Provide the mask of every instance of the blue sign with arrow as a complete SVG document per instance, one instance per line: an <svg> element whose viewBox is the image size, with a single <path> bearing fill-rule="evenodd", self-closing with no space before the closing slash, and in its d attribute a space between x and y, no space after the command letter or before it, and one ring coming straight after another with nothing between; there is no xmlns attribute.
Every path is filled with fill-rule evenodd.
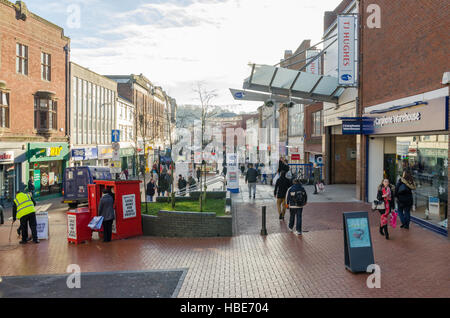
<svg viewBox="0 0 450 318"><path fill-rule="evenodd" d="M112 142L120 142L120 130L112 130Z"/></svg>

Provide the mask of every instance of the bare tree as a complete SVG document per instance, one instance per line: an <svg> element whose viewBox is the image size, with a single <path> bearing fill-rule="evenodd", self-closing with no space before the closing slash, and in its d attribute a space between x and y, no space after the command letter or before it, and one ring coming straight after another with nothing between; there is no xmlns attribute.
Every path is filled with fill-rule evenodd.
<svg viewBox="0 0 450 318"><path fill-rule="evenodd" d="M201 163L203 176L200 180L200 186L201 194L199 197L199 201L200 211L203 212L203 203L206 199L206 162L204 156L204 149L209 142L209 141L205 139L206 122L208 118L214 116L215 112L211 111L212 107L212 103L213 99L217 96L216 90L207 90L204 84L198 81L196 87L193 91L198 94L199 99L201 108L201 146Z"/></svg>

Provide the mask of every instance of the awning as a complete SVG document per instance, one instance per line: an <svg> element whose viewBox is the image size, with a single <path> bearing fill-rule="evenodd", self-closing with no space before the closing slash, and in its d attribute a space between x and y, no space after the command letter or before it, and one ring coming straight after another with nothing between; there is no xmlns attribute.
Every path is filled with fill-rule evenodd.
<svg viewBox="0 0 450 318"><path fill-rule="evenodd" d="M275 94L271 94L239 89L231 89L230 87L230 92L235 100L248 101L258 101L265 102L269 100L273 100L274 102L283 103L287 103L291 101L297 104L311 104L315 102L315 101L307 99L303 99L299 98L280 95Z"/></svg>
<svg viewBox="0 0 450 318"><path fill-rule="evenodd" d="M272 94L289 96L303 99L326 102L337 103L339 97L346 88L338 86L338 78L329 76L313 74L274 66L253 64L252 71L250 77L244 80L243 88L256 91L265 92Z"/></svg>

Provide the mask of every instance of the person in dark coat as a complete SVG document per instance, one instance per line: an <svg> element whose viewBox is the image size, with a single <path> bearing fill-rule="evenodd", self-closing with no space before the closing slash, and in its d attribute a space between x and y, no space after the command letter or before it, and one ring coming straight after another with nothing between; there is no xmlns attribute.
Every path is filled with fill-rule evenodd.
<svg viewBox="0 0 450 318"><path fill-rule="evenodd" d="M280 177L276 182L274 191L274 195L277 200L277 207L279 215L279 220L284 220L284 218L286 211L286 194L287 190L292 186L291 181L287 178L286 177L286 171L282 171Z"/></svg>
<svg viewBox="0 0 450 318"><path fill-rule="evenodd" d="M28 184L28 190L31 194L33 198L35 194L34 178L32 177L30 177Z"/></svg>
<svg viewBox="0 0 450 318"><path fill-rule="evenodd" d="M281 172L285 171L287 173L289 170L289 165L287 163L285 158L283 157L281 157L279 161L279 164L277 172L281 175Z"/></svg>
<svg viewBox="0 0 450 318"><path fill-rule="evenodd" d="M410 212L413 205L413 199L412 190L416 190L416 186L410 171L405 169L402 176L398 181L396 185L395 192L395 196L397 200L398 208L398 213L402 224L400 227L405 229L409 229L410 219Z"/></svg>
<svg viewBox="0 0 450 318"><path fill-rule="evenodd" d="M256 191L256 184L258 176L258 174L257 170L253 168L253 164L249 163L248 168L245 177L245 182L248 183L249 194L249 198L251 198L252 188L253 190L253 199L255 199Z"/></svg>
<svg viewBox="0 0 450 318"><path fill-rule="evenodd" d="M197 182L200 183L201 174L201 170L199 166L196 171Z"/></svg>
<svg viewBox="0 0 450 318"><path fill-rule="evenodd" d="M153 202L153 196L155 195L155 191L156 185L154 179L152 178L147 185L146 191L147 201L152 202Z"/></svg>
<svg viewBox="0 0 450 318"><path fill-rule="evenodd" d="M395 189L390 183L388 179L384 179L378 188L377 196L377 200L383 202L385 209L379 209L380 215L380 228L379 230L381 235L385 236L386 239L389 239L388 226L388 222L390 213L395 209L395 202L394 198L395 194Z"/></svg>
<svg viewBox="0 0 450 318"><path fill-rule="evenodd" d="M103 195L99 202L98 211L98 215L103 217L103 227L104 231L103 235L104 239L104 242L110 242L112 235L112 225L115 218L114 203L114 196L109 188L105 188L103 191Z"/></svg>
<svg viewBox="0 0 450 318"><path fill-rule="evenodd" d="M183 197L186 193L186 187L187 183L186 181L180 173L178 181L178 188L180 192L180 193Z"/></svg>
<svg viewBox="0 0 450 318"><path fill-rule="evenodd" d="M318 190L320 181L320 175L321 173L320 168L317 163L313 163L313 171L314 189L314 193L312 194L318 194Z"/></svg>
<svg viewBox="0 0 450 318"><path fill-rule="evenodd" d="M159 181L158 192L158 196L165 196L165 192L169 190L169 184L170 176L165 172L163 172L160 176Z"/></svg>

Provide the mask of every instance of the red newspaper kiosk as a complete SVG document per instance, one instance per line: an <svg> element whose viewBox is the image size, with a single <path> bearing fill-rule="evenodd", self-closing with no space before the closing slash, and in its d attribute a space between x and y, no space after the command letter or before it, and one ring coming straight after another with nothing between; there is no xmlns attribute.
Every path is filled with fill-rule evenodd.
<svg viewBox="0 0 450 318"><path fill-rule="evenodd" d="M78 244L85 241L90 241L92 237L92 230L88 227L91 217L90 210L86 207L81 208L73 209L67 212L67 234L68 242Z"/></svg>
<svg viewBox="0 0 450 318"><path fill-rule="evenodd" d="M89 202L89 207L91 219L98 214L98 205L102 195L103 189L108 188L112 188L115 196L114 209L115 207L115 221L113 224L112 235L112 239L122 239L130 237L142 235L141 203L140 190L140 180L134 180L121 181L117 180L95 180L94 183L88 186Z"/></svg>

